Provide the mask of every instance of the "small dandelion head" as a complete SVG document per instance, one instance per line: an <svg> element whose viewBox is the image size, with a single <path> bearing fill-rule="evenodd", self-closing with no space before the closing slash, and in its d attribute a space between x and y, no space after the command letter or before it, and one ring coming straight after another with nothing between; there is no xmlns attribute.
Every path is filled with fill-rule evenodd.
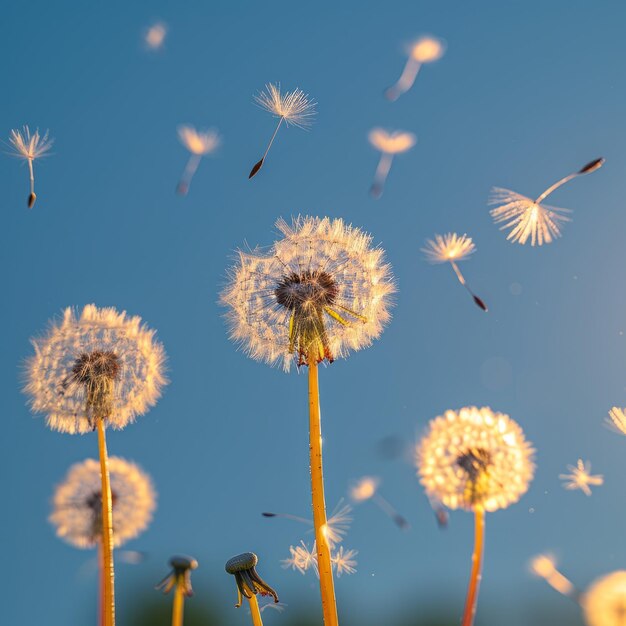
<svg viewBox="0 0 626 626"><path fill-rule="evenodd" d="M27 383L24 391L30 396L31 407L34 412L46 414L48 424L52 429L69 433L84 433L93 430L97 419L101 419L114 428L121 429L155 404L166 381L164 374L165 353L162 346L154 339L154 332L143 325L139 317L130 317L111 308L100 309L88 304L78 316L71 308L66 309L61 321L52 323L47 334L32 341L35 353L27 363Z"/></svg>
<svg viewBox="0 0 626 626"><path fill-rule="evenodd" d="M162 22L157 22L148 27L145 31L144 36L144 42L149 51L157 51L163 47L167 33L167 25Z"/></svg>
<svg viewBox="0 0 626 626"><path fill-rule="evenodd" d="M445 45L443 41L431 36L424 36L413 43L410 47L410 54L413 59L419 63L429 63L440 59L445 54Z"/></svg>
<svg viewBox="0 0 626 626"><path fill-rule="evenodd" d="M309 96L299 89L281 94L280 85L270 83L265 86L265 90L260 92L254 96L255 102L262 108L271 113L276 117L283 119L287 125L293 125L304 129L310 127L316 114L316 102L310 99Z"/></svg>
<svg viewBox="0 0 626 626"><path fill-rule="evenodd" d="M189 597L193 596L193 590L191 582L191 571L195 570L198 566L198 562L195 558L185 555L176 555L170 559L169 564L173 570L161 581L157 584L155 588L163 591L164 595L168 593L176 586L180 586L184 596Z"/></svg>
<svg viewBox="0 0 626 626"><path fill-rule="evenodd" d="M280 219L276 225L284 238L275 242L268 253L239 253L239 263L230 271L230 280L221 297L222 303L230 309L227 314L231 337L243 346L252 357L273 364L282 360L285 370L289 370L293 359L300 365L346 356L349 350L357 350L369 345L379 335L390 318L390 297L395 290L390 268L384 261L382 249L371 247L371 237L338 219L299 217L290 225Z"/></svg>
<svg viewBox="0 0 626 626"><path fill-rule="evenodd" d="M370 143L373 147L381 152L388 154L397 154L407 151L413 147L417 141L417 137L412 133L404 131L397 131L389 132L381 128L374 128L369 132L368 137Z"/></svg>
<svg viewBox="0 0 626 626"><path fill-rule="evenodd" d="M525 440L522 428L507 415L494 412L489 408L466 407L458 411L449 411L431 421L426 435L416 447L419 476L429 498L434 499L451 509L462 508L468 510L480 508L489 511L505 508L518 500L527 490L534 471L532 446Z"/></svg>
<svg viewBox="0 0 626 626"><path fill-rule="evenodd" d="M564 489L573 490L579 489L588 496L592 496L591 486L600 486L604 484L604 479L602 475L591 475L591 464L589 461L583 462L582 459L578 459L576 466L568 465L567 468L570 473L566 474L560 474L559 477L564 483Z"/></svg>
<svg viewBox="0 0 626 626"><path fill-rule="evenodd" d="M226 572L235 576L238 592L238 602L236 606L240 608L242 601L242 595L248 599L259 593L263 596L271 595L275 602L279 602L277 594L269 585L262 580L256 570L256 566L258 563L258 557L253 552L246 552L230 558L226 563L225 568Z"/></svg>
<svg viewBox="0 0 626 626"><path fill-rule="evenodd" d="M428 239L425 246L422 250L429 262L434 264L454 261L454 262L466 260L469 256L475 252L476 248L471 238L464 234L461 236L455 233L448 233L444 235L435 235L434 240Z"/></svg>
<svg viewBox="0 0 626 626"><path fill-rule="evenodd" d="M583 594L580 601L582 606L586 622L590 626L620 626L626 622L626 571L618 570L596 580Z"/></svg>
<svg viewBox="0 0 626 626"><path fill-rule="evenodd" d="M209 154L215 152L221 143L221 138L217 130L213 129L209 129L204 131L199 131L190 125L180 125L178 129L179 140L186 149L193 154L199 156L204 156Z"/></svg>
<svg viewBox="0 0 626 626"><path fill-rule="evenodd" d="M65 479L55 490L52 511L49 519L55 528L58 536L74 546L81 548L91 548L97 544L102 530L102 499L100 465L98 461L91 459L72 465ZM156 505L156 495L149 476L136 465L121 458L111 457L109 461L112 501L114 545L118 547L137 536L146 529L150 522Z"/></svg>
<svg viewBox="0 0 626 626"><path fill-rule="evenodd" d="M371 499L375 494L381 482L379 478L371 476L364 476L350 486L349 495L354 502L362 502Z"/></svg>
<svg viewBox="0 0 626 626"><path fill-rule="evenodd" d="M9 138L11 151L10 155L26 160L33 160L47 155L52 147L53 139L49 139L49 131L47 131L41 136L38 128L32 135L28 126L24 126L22 130L16 129L11 130Z"/></svg>
<svg viewBox="0 0 626 626"><path fill-rule="evenodd" d="M508 230L507 240L524 245L530 238L531 246L546 244L561 236L561 225L565 222L570 221L566 214L570 210L537 203L536 201L510 190L494 187L489 200L490 205L498 205L490 211L495 224L502 224L500 230Z"/></svg>
<svg viewBox="0 0 626 626"><path fill-rule="evenodd" d="M607 420L608 425L618 432L622 434L626 435L626 410L618 407L613 407L609 412L609 417Z"/></svg>

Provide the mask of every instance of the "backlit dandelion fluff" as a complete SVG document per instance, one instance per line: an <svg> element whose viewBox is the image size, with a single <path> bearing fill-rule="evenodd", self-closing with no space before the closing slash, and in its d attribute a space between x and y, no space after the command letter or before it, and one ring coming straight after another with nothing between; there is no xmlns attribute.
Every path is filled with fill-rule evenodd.
<svg viewBox="0 0 626 626"><path fill-rule="evenodd" d="M319 577L318 559L317 555L316 544L315 542L310 550L302 539L299 544L295 546L289 546L290 556L280 562L283 568L297 571L304 575L307 571L311 570ZM351 549L346 550L343 546L339 546L331 550L331 562L333 570L340 576L343 574L352 574L356 573L356 568L358 564L355 558L359 551Z"/></svg>
<svg viewBox="0 0 626 626"><path fill-rule="evenodd" d="M249 174L249 178L254 177L262 167L279 129L283 122L287 126L292 125L304 129L310 128L316 113L316 102L301 90L297 88L293 91L281 93L280 85L268 83L263 91L254 96L255 103L278 119L277 125L262 158L255 164Z"/></svg>
<svg viewBox="0 0 626 626"><path fill-rule="evenodd" d="M142 324L139 317L119 313L113 308L98 309L95 305L87 305L78 316L71 308L66 309L61 320L52 322L46 334L32 341L35 353L27 362L25 391L29 396L32 411L46 415L47 423L53 430L74 434L97 430L100 458L102 505L102 546L105 565L104 590L106 613L105 626L114 626L113 559L113 534L112 501L105 430L108 425L119 430L149 409L157 400L165 383L164 370L165 353L161 345L155 340L154 332Z"/></svg>
<svg viewBox="0 0 626 626"><path fill-rule="evenodd" d="M540 245L550 243L561 235L561 227L563 223L569 221L567 214L570 210L542 204L544 200L557 189L572 179L592 172L600 168L604 163L604 158L599 158L590 162L579 170L561 179L549 187L534 200L510 190L494 186L488 203L497 206L489 212L497 225L502 223L501 230L508 230L507 240L524 245L530 238L531 246Z"/></svg>
<svg viewBox="0 0 626 626"><path fill-rule="evenodd" d="M609 416L607 420L607 423L618 432L626 436L626 410L618 407L613 407L609 412Z"/></svg>
<svg viewBox="0 0 626 626"><path fill-rule="evenodd" d="M104 590L104 584L107 579L107 567L103 542L103 507L101 469L99 461L92 459L88 459L80 463L74 464L69 470L63 482L56 487L49 520L55 528L58 536L70 544L78 548L90 548L97 547L100 578L100 601L101 623L105 622L107 605ZM117 457L110 457L109 462L111 491L113 536L116 548L136 537L146 529L151 521L156 504L156 494L149 476L133 463Z"/></svg>
<svg viewBox="0 0 626 626"><path fill-rule="evenodd" d="M402 131L398 131L388 132L381 128L374 128L369 132L368 137L370 144L381 153L379 161L374 175L374 179L370 189L370 193L374 198L378 198L382 195L385 183L389 173L395 155L409 150L415 145L417 138L413 133Z"/></svg>
<svg viewBox="0 0 626 626"><path fill-rule="evenodd" d="M416 456L420 480L428 496L453 509L461 508L475 513L475 539L470 580L462 624L466 626L473 624L481 572L484 537L484 513L504 508L517 501L527 490L534 473L533 449L525 439L522 429L507 415L495 412L488 408L465 407L457 411L450 410L430 422L428 431L416 448Z"/></svg>
<svg viewBox="0 0 626 626"><path fill-rule="evenodd" d="M180 180L177 186L177 192L182 195L187 195L193 177L200 163L202 157L213 153L218 149L221 144L221 138L217 130L211 129L203 131L199 131L190 125L182 125L178 127L178 133L179 139L183 146L190 152L190 156Z"/></svg>
<svg viewBox="0 0 626 626"><path fill-rule="evenodd" d="M299 217L290 225L279 219L277 227L284 237L274 243L268 253L240 253L238 261L231 271L228 284L222 293L222 303L227 306L231 337L254 358L273 364L280 361L287 371L294 360L299 366L308 365L310 454L313 516L318 554L323 613L326 626L337 626L337 618L329 545L324 530L327 524L323 482L318 373L318 363L347 355L348 351L366 347L379 336L390 317L390 299L395 289L389 265L384 262L384 252L379 248L372 248L370 236L338 219Z"/></svg>
<svg viewBox="0 0 626 626"><path fill-rule="evenodd" d="M578 459L576 466L568 465L567 468L570 473L566 474L560 474L559 477L564 483L564 488L570 490L580 490L588 496L592 495L591 486L600 486L604 484L604 479L602 475L591 475L591 462L583 462L582 459Z"/></svg>
<svg viewBox="0 0 626 626"><path fill-rule="evenodd" d="M431 36L425 36L409 45L407 50L408 58L402 73L396 83L385 91L385 97L391 101L395 101L412 87L419 71L423 64L433 62L438 60L445 54L445 45L443 41Z"/></svg>
<svg viewBox="0 0 626 626"><path fill-rule="evenodd" d="M33 164L35 160L48 155L53 143L53 139L49 139L49 130L41 136L38 128L32 135L28 126L24 126L22 130L16 129L11 130L9 138L10 146L11 150L9 154L17 158L25 160L28 164L30 179L30 192L27 203L29 209L33 207L37 197L35 193L34 186L35 182Z"/></svg>
<svg viewBox="0 0 626 626"><path fill-rule="evenodd" d="M566 596L577 597L577 592L573 584L557 569L555 559L551 555L541 554L536 556L531 560L530 565L531 572L537 576L542 578L554 589Z"/></svg>
<svg viewBox="0 0 626 626"><path fill-rule="evenodd" d="M435 239L430 239L426 241L426 245L422 250L427 260L432 264L450 263L459 281L465 288L472 297L475 304L487 313L488 309L484 301L473 292L467 283L465 278L458 267L457 262L463 261L469 258L475 252L476 248L471 238L465 234L461 236L455 233L448 233L444 235L435 235Z"/></svg>
<svg viewBox="0 0 626 626"><path fill-rule="evenodd" d="M163 47L167 33L167 25L162 22L156 22L146 29L143 37L145 46L148 50L156 52Z"/></svg>
<svg viewBox="0 0 626 626"><path fill-rule="evenodd" d="M352 501L359 503L369 500L373 501L382 511L392 519L397 526L405 530L409 528L408 522L395 508L389 501L380 494L379 487L381 482L378 477L370 476L364 476L351 485L348 493Z"/></svg>

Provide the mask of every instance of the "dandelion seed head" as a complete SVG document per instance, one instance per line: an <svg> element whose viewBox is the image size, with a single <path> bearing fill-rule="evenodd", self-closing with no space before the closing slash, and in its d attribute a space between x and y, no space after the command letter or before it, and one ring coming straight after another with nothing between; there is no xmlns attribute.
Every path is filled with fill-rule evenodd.
<svg viewBox="0 0 626 626"><path fill-rule="evenodd" d="M331 562L335 569L338 577L345 573L346 574L352 574L356 573L357 562L354 557L359 553L355 550L344 550L344 546L340 546L337 551L331 555Z"/></svg>
<svg viewBox="0 0 626 626"><path fill-rule="evenodd" d="M221 138L217 130L211 129L204 131L197 131L192 125L180 125L178 129L179 140L188 151L195 155L202 156L212 153L221 145Z"/></svg>
<svg viewBox="0 0 626 626"><path fill-rule="evenodd" d="M9 154L18 158L26 160L33 160L47 155L51 148L54 140L49 138L49 131L47 131L41 136L38 129L32 134L28 126L24 126L22 130L16 129L11 130L9 138L10 146L11 150Z"/></svg>
<svg viewBox="0 0 626 626"><path fill-rule="evenodd" d="M502 224L500 230L508 230L507 240L524 245L530 238L531 246L546 244L561 236L561 225L571 219L565 215L570 210L537 203L531 199L508 189L494 187L489 200L489 204L498 206L490 211L495 224Z"/></svg>
<svg viewBox="0 0 626 626"><path fill-rule="evenodd" d="M58 536L67 542L79 548L90 548L95 546L99 540L102 526L102 501L100 465L98 460L88 459L72 466L69 470L64 480L55 490L52 509L49 520L55 528ZM117 457L110 457L109 468L111 482L114 544L119 547L145 530L151 521L156 504L156 495L149 476L133 463Z"/></svg>
<svg viewBox="0 0 626 626"><path fill-rule="evenodd" d="M434 240L428 239L425 247L421 249L429 262L434 264L441 263L466 260L469 256L475 252L476 248L471 238L464 234L461 236L455 233L448 233L444 235L435 235Z"/></svg>
<svg viewBox="0 0 626 626"><path fill-rule="evenodd" d="M434 37L429 36L425 36L414 42L410 47L410 54L413 59L420 63L426 63L433 62L441 58L445 52L445 45L443 41Z"/></svg>
<svg viewBox="0 0 626 626"><path fill-rule="evenodd" d="M582 459L578 459L576 466L568 465L567 468L570 472L569 474L560 474L559 477L564 482L563 487L569 490L574 490L579 489L588 496L592 495L590 486L600 486L604 484L604 479L602 475L591 475L591 464L589 461L583 462Z"/></svg>
<svg viewBox="0 0 626 626"><path fill-rule="evenodd" d="M228 283L221 295L221 301L228 308L227 317L231 337L253 358L273 364L281 363L287 372L295 358L297 365L307 364L310 359L332 361L371 344L381 333L390 316L391 297L395 290L390 266L385 263L383 249L371 247L371 237L357 228L347 225L340 219L298 217L290 224L281 219L276 224L283 238L275 242L268 252L239 253L238 263L231 269Z"/></svg>
<svg viewBox="0 0 626 626"><path fill-rule="evenodd" d="M271 113L276 117L283 119L287 125L293 125L304 129L310 127L316 114L316 102L301 90L297 88L293 91L281 94L280 85L270 83L265 85L265 91L260 92L254 96L255 102L262 108Z"/></svg>
<svg viewBox="0 0 626 626"><path fill-rule="evenodd" d="M451 509L461 508L472 511L479 506L488 512L507 507L518 500L527 490L534 473L533 449L525 439L522 429L507 415L495 412L488 408L465 407L457 411L448 410L443 415L431 420L427 433L416 448L416 458L420 480L429 498L436 500Z"/></svg>
<svg viewBox="0 0 626 626"><path fill-rule="evenodd" d="M397 131L389 132L381 128L374 128L369 132L368 137L370 143L373 147L382 152L388 154L397 154L407 151L413 147L417 141L417 137L412 133L404 131Z"/></svg>
<svg viewBox="0 0 626 626"><path fill-rule="evenodd" d="M144 43L149 50L156 51L160 49L164 44L167 33L167 25L162 22L157 22L146 29L144 36Z"/></svg>
<svg viewBox="0 0 626 626"><path fill-rule="evenodd" d="M139 317L118 313L114 308L98 308L94 305L86 305L79 315L71 307L65 310L62 319L51 322L48 332L41 337L32 340L35 353L27 362L25 392L29 395L32 412L45 414L48 426L54 430L73 434L90 432L94 429L94 419L101 418L112 428L121 429L155 404L166 381L164 374L165 354L162 346L155 338L155 333L142 324Z"/></svg>
<svg viewBox="0 0 626 626"><path fill-rule="evenodd" d="M618 570L596 580L584 593L581 598L581 603L586 621L589 626L620 626L626 622L626 571Z"/></svg>
<svg viewBox="0 0 626 626"><path fill-rule="evenodd" d="M626 409L622 409L618 407L613 407L609 412L609 417L607 421L609 425L622 434L626 435Z"/></svg>
<svg viewBox="0 0 626 626"><path fill-rule="evenodd" d="M353 484L350 488L349 495L352 500L356 502L362 502L371 498L375 495L379 485L380 485L380 479L372 476L364 476Z"/></svg>

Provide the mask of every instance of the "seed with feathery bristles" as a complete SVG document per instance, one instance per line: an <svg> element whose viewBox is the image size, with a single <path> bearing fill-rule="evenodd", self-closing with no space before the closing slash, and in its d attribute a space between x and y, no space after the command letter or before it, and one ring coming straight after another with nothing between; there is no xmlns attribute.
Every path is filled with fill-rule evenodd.
<svg viewBox="0 0 626 626"><path fill-rule="evenodd" d="M378 198L382 195L385 183L392 165L394 155L405 152L412 148L415 144L417 140L416 136L412 133L401 131L394 131L390 133L381 128L374 128L369 133L368 138L371 145L382 153L374 175L374 179L370 189L370 192L373 197Z"/></svg>

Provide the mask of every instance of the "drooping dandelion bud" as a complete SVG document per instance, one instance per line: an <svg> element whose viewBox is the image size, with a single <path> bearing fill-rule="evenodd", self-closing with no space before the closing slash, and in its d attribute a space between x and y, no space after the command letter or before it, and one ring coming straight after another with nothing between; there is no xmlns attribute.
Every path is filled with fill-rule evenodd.
<svg viewBox="0 0 626 626"><path fill-rule="evenodd" d="M155 588L163 591L164 594L169 593L174 587L179 586L182 594L186 597L190 597L194 594L191 582L191 572L198 568L198 561L192 557L184 555L178 555L172 557L168 563L173 569L164 579L157 584Z"/></svg>
<svg viewBox="0 0 626 626"><path fill-rule="evenodd" d="M238 590L238 600L236 607L240 607L242 603L242 596L248 598L259 593L263 596L269 595L273 597L276 604L279 600L276 591L263 581L255 569L258 562L258 557L253 552L246 552L235 556L228 560L225 565L225 569L227 573L234 575Z"/></svg>

